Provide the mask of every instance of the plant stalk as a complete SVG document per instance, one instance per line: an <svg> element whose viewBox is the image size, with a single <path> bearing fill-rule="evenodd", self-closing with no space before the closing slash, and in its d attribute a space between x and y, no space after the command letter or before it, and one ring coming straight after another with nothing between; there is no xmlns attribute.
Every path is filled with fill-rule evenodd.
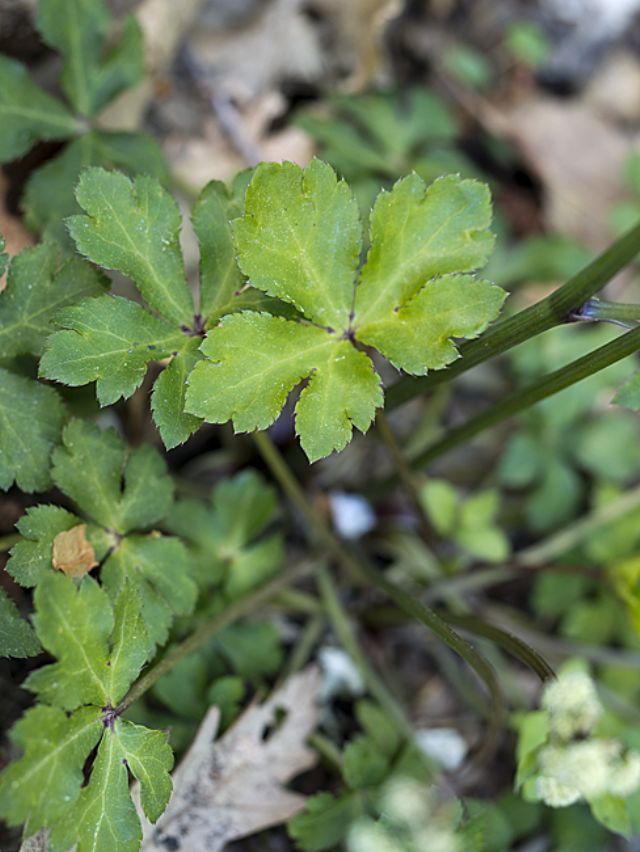
<svg viewBox="0 0 640 852"><path fill-rule="evenodd" d="M636 328L564 367L557 370L492 406L466 423L450 430L448 434L422 452L412 462L412 467L425 467L442 456L466 443L484 431L490 428L596 373L637 351L640 347L640 328ZM375 488L382 488L385 483L377 483Z"/></svg>
<svg viewBox="0 0 640 852"><path fill-rule="evenodd" d="M419 526L423 537L427 542L434 538L434 532L425 511L415 477L403 452L398 443L383 409L377 413L376 422L377 429L391 456L396 468L399 478L412 501L415 508Z"/></svg>
<svg viewBox="0 0 640 852"><path fill-rule="evenodd" d="M498 740L500 729L505 713L505 708L494 669L471 644L461 637L434 612L391 583L364 557L355 558L325 522L314 510L277 448L265 432L256 432L253 437L260 452L272 473L283 489L292 499L309 525L310 529L329 551L355 579L359 583L372 583L404 611L422 623L474 669L489 691L491 702L490 724L478 755L483 758L493 753Z"/></svg>

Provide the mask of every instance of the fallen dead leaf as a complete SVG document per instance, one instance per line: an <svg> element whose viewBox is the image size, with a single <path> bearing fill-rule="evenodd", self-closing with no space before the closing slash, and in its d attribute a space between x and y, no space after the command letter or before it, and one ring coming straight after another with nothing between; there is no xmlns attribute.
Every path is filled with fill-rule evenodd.
<svg viewBox="0 0 640 852"><path fill-rule="evenodd" d="M19 852L48 852L49 848L49 834L48 830L43 829L36 834L24 840L21 845Z"/></svg>
<svg viewBox="0 0 640 852"><path fill-rule="evenodd" d="M173 775L174 791L168 807L155 826L146 821L139 806L139 789L134 786L133 793L143 826L142 852L195 851L219 852L227 843L289 820L304 807L305 798L284 788L285 783L314 764L317 755L306 745L306 739L319 722L316 699L320 683L318 667L310 667L293 676L263 704L250 706L234 725L217 741L212 741L218 729L220 714L215 706L209 710L187 754Z"/></svg>
<svg viewBox="0 0 640 852"><path fill-rule="evenodd" d="M87 524L80 524L67 531L60 532L53 540L53 567L72 577L81 577L98 565L93 547L86 538Z"/></svg>

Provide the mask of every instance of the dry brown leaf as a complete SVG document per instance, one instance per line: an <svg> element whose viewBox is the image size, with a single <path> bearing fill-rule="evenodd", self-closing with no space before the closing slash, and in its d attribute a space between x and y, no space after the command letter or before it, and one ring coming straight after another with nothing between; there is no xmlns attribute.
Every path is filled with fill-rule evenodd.
<svg viewBox="0 0 640 852"><path fill-rule="evenodd" d="M98 565L93 547L86 538L87 524L80 524L67 531L60 532L53 540L53 567L72 577L81 577Z"/></svg>
<svg viewBox="0 0 640 852"><path fill-rule="evenodd" d="M551 230L576 239L597 250L605 249L611 238L609 219L612 204L625 197L623 165L634 147L634 140L600 116L590 104L580 101L569 102L541 95L524 103L508 114L512 135L529 165L539 175L545 190L545 211L547 223Z"/></svg>
<svg viewBox="0 0 640 852"><path fill-rule="evenodd" d="M140 0L135 13L144 35L147 73L138 85L126 91L101 113L98 124L110 129L131 130L139 129L143 122L145 112L154 94L156 81L167 73L183 41L205 3L205 0Z"/></svg>
<svg viewBox="0 0 640 852"><path fill-rule="evenodd" d="M141 848L145 852L165 852L170 849L180 852L219 852L230 842L286 821L303 809L305 798L284 788L285 783L314 764L317 755L306 745L306 739L318 723L317 694L320 682L319 670L314 666L292 677L263 704L251 706L218 741L213 741L219 725L219 711L215 706L209 710L187 754L173 775L174 791L168 807L155 826L146 821L138 806L145 836ZM139 789L133 790L134 800L139 804Z"/></svg>

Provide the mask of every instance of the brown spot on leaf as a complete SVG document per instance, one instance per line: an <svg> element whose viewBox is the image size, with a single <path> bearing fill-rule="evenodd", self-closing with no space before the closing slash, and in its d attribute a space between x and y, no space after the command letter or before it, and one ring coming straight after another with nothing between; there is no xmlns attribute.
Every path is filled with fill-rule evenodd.
<svg viewBox="0 0 640 852"><path fill-rule="evenodd" d="M93 547L86 538L87 524L80 524L67 531L59 533L53 541L53 567L72 577L82 577L98 564Z"/></svg>

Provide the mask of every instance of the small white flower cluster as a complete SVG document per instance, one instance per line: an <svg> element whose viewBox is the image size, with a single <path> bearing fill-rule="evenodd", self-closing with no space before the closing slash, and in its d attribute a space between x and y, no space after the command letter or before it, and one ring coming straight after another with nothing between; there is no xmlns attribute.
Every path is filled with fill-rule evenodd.
<svg viewBox="0 0 640 852"><path fill-rule="evenodd" d="M550 741L541 748L537 756L540 771L534 785L535 797L553 807L565 807L579 801L593 801L605 795L626 797L640 789L640 753L626 750L622 741L593 737L594 729L603 712L593 681L585 671L570 670L560 675L559 679L546 688L541 704L548 712L550 735ZM582 740L575 740L577 736L589 737Z"/></svg>
<svg viewBox="0 0 640 852"><path fill-rule="evenodd" d="M364 818L353 826L348 839L348 852L421 852L427 849L431 852L462 852L460 839L455 830L455 814L449 804L438 805L433 791L410 778L393 779L386 787L381 802L383 817L377 822Z"/></svg>
<svg viewBox="0 0 640 852"><path fill-rule="evenodd" d="M623 797L629 796L640 787L640 754L636 752L624 753L623 744L615 740L593 739L562 745L547 745L541 751L538 757L541 774L536 780L536 790L540 799L553 807L563 807L580 800L591 801L608 794Z"/></svg>

